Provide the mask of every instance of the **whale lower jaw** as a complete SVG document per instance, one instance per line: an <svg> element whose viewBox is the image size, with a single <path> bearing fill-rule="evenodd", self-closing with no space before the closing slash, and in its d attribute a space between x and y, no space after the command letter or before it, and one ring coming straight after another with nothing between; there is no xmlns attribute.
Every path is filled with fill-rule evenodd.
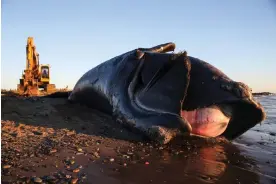
<svg viewBox="0 0 276 184"><path fill-rule="evenodd" d="M190 124L192 128L192 132L191 133L207 137L216 137L222 134L226 129L230 120L230 117L228 117L216 106L211 106L209 107L196 109L191 111L181 111L181 117L187 120Z"/></svg>

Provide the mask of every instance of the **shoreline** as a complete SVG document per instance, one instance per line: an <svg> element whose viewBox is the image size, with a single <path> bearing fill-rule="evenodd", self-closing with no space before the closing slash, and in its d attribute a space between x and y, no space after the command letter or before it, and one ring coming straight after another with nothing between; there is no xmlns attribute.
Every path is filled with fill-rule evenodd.
<svg viewBox="0 0 276 184"><path fill-rule="evenodd" d="M252 95L255 96L265 96L276 95L276 93L270 92L253 92ZM17 93L15 89L1 89L1 93L2 95L5 94L10 94L8 93L12 94L11 93L15 95L17 95ZM69 89L61 88L56 90L58 91L56 92L69 92L73 90L71 89ZM45 95L45 93L40 94L43 95Z"/></svg>
<svg viewBox="0 0 276 184"><path fill-rule="evenodd" d="M254 96L267 96L276 95L276 93L266 92L256 92L251 94Z"/></svg>

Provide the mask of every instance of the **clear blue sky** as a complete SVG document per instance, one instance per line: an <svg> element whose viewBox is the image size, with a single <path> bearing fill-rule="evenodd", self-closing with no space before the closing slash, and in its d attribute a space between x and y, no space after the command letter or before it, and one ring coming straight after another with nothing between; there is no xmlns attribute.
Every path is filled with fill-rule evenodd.
<svg viewBox="0 0 276 184"><path fill-rule="evenodd" d="M252 91L271 91L276 92L276 4L274 0L233 0L229 1L209 0L192 0L188 1L180 0L172 0L168 1L154 0L149 1L143 0L138 1L120 0L116 1L112 0L85 0L81 1L57 0L38 1L23 0L2 0L2 37L1 88L15 88L25 66L25 48L28 35L33 37L40 56L40 62L52 65L52 82L59 87L63 87L67 85L72 88L82 74L91 68L108 59L131 49L139 47L148 47L167 42L176 42L177 51L186 49L189 55L202 59L212 64L220 69L233 79L244 82L254 89Z"/></svg>

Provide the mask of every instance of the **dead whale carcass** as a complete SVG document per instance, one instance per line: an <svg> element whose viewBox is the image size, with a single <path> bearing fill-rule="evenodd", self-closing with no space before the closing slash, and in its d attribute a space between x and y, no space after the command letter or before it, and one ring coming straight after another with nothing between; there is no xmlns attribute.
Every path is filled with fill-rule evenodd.
<svg viewBox="0 0 276 184"><path fill-rule="evenodd" d="M174 43L167 43L150 48L138 48L125 53L111 59L93 68L87 72L79 79L69 97L69 101L84 104L88 106L110 114L119 122L136 129L144 133L154 140L164 143L168 142L175 136L179 134L191 133L208 137L224 136L228 139L234 139L263 120L266 116L263 108L252 96L251 89L243 83L234 81L219 70L208 63L194 57L188 56L186 52L180 53L168 53L176 48Z"/></svg>

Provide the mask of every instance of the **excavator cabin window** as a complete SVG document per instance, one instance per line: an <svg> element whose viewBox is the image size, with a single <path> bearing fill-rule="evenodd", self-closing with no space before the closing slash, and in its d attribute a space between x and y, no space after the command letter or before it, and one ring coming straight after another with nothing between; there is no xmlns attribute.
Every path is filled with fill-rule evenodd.
<svg viewBox="0 0 276 184"><path fill-rule="evenodd" d="M47 67L42 67L41 69L42 75L41 73L42 77L43 78L49 78L49 68Z"/></svg>

